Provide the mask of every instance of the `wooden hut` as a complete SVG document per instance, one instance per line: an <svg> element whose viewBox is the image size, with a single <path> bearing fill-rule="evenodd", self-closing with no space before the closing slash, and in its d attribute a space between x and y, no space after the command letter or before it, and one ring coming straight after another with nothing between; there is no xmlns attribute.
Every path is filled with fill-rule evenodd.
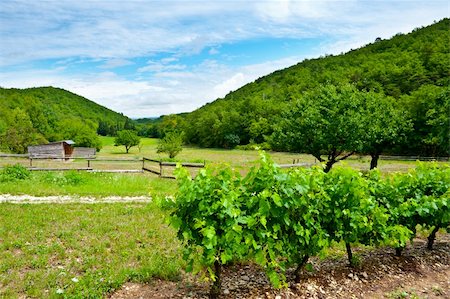
<svg viewBox="0 0 450 299"><path fill-rule="evenodd" d="M28 146L28 153L30 158L52 158L71 159L74 149L73 144L74 146L75 142L71 140L64 140L62 141L52 142L44 145Z"/></svg>

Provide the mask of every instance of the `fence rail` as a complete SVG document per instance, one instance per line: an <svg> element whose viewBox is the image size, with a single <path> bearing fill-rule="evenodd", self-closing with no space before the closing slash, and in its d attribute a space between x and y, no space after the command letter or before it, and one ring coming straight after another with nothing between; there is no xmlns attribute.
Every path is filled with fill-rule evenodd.
<svg viewBox="0 0 450 299"><path fill-rule="evenodd" d="M14 159L15 164L18 158L22 164L32 171L68 171L72 170L79 171L102 172L124 173L149 172L157 175L162 178L175 178L172 174L173 168L179 163L175 162L168 162L145 157L136 159L105 158L85 157L72 157L68 158L44 157L32 157L27 154L0 154L0 162L4 162L10 158ZM201 168L205 167L205 163L179 162L183 167L192 168ZM0 163L0 169L6 164L8 163ZM140 164L138 167L136 163ZM165 174L169 172L171 174Z"/></svg>
<svg viewBox="0 0 450 299"><path fill-rule="evenodd" d="M172 175L165 175L164 172L164 167L172 167L172 168L178 165L179 164L184 167L191 168L204 168L206 163L201 163L179 162L169 162L143 157L142 162L142 167L143 171L151 172L152 173L156 174L160 177L163 178L167 178L174 179L176 178ZM146 166L145 162L149 162L154 164L154 167L156 166L156 170L155 168L148 167Z"/></svg>
<svg viewBox="0 0 450 299"><path fill-rule="evenodd" d="M450 157L434 157L414 156L390 156L380 155L380 160L398 160L411 161L415 161L419 160L420 161L450 161Z"/></svg>

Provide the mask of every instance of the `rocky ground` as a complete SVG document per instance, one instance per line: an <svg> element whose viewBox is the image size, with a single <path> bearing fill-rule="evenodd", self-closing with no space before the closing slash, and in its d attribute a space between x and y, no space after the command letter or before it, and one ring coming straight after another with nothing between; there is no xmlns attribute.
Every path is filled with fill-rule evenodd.
<svg viewBox="0 0 450 299"><path fill-rule="evenodd" d="M389 248L356 251L360 258L360 265L354 268L348 267L345 256L321 260L317 258L312 259L313 271L309 272L305 270L300 283L290 283L289 288L278 290L271 287L263 272L256 265L234 265L225 269L223 275L222 298L264 298L279 299L314 298L450 298L450 234L441 234L438 239L432 251L426 250L425 240L416 239L413 245L408 246L401 257L395 257L393 249ZM207 298L208 290L208 284L197 282L191 275L186 275L178 282L155 280L148 284L142 284L128 283L110 297L113 299L136 298ZM288 278L292 279L292 275L288 272Z"/></svg>

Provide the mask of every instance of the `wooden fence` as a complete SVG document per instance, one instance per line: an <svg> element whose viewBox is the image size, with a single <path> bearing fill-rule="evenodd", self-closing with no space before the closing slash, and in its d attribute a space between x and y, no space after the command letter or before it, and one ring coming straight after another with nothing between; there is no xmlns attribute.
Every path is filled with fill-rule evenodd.
<svg viewBox="0 0 450 299"><path fill-rule="evenodd" d="M17 164L21 164L32 171L66 171L73 170L80 171L103 172L138 173L149 172L157 175L162 178L175 178L172 173L178 162L167 162L144 157L136 159L114 159L102 158L102 159L87 157L73 157L69 159L64 158L42 157L32 157L25 154L0 154L0 169L6 165ZM205 163L195 163L181 162L180 164L184 167L192 169L205 167Z"/></svg>
<svg viewBox="0 0 450 299"><path fill-rule="evenodd" d="M151 172L152 173L156 174L160 177L165 178L169 178L174 179L176 178L172 175L166 175L165 173L165 169L169 168L173 171L173 168L177 166L178 162L166 162L164 161L147 158L144 157L142 160L142 167L143 171ZM204 168L206 163L195 163L181 162L180 165L187 168Z"/></svg>

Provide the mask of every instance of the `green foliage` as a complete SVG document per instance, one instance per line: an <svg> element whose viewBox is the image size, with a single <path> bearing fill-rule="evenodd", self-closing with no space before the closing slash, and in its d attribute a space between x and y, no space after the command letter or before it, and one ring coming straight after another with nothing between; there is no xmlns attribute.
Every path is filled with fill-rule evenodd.
<svg viewBox="0 0 450 299"><path fill-rule="evenodd" d="M241 212L241 206L244 200L239 195L239 176L228 168L220 169L216 173L210 168L200 170L196 178L192 180L188 171L178 167L176 174L179 181L179 189L175 201L169 203L173 211L171 215L171 223L177 230L177 236L186 246L183 257L188 261L188 271L192 269L195 261L201 266L205 268L213 281L220 282L220 265L224 265L234 260L242 259L248 251L248 245L242 233L242 225L246 223L246 217Z"/></svg>
<svg viewBox="0 0 450 299"><path fill-rule="evenodd" d="M240 139L238 135L234 134L228 134L224 136L224 143L225 141L224 147L227 148L233 148L238 145L239 145L240 141Z"/></svg>
<svg viewBox="0 0 450 299"><path fill-rule="evenodd" d="M30 178L31 176L31 172L25 167L19 164L15 164L17 165L7 166L1 170L0 175L0 182L12 182L20 180L26 180Z"/></svg>
<svg viewBox="0 0 450 299"><path fill-rule="evenodd" d="M28 145L41 144L52 141L71 139L77 142L76 146L83 146L94 147L99 151L101 144L95 134L100 121L110 126L113 133L123 128L127 119L131 122L128 118L84 98L62 89L50 87L41 88L17 89L8 89L0 88L0 99L2 103L0 107L0 141L1 149L17 153L25 153Z"/></svg>
<svg viewBox="0 0 450 299"><path fill-rule="evenodd" d="M362 151L362 137L364 133L364 119L366 115L362 109L362 104L369 93L357 91L352 85L344 85L336 87L332 85L325 85L305 94L290 110L285 112L276 128L271 141L273 148L277 149L311 154L321 162L326 162L325 172L328 172L335 163L346 158L354 152ZM325 161L323 155L327 157Z"/></svg>
<svg viewBox="0 0 450 299"><path fill-rule="evenodd" d="M379 204L375 197L371 196L368 180L362 177L361 173L350 168L339 168L331 170L325 177L324 184L324 193L327 195L322 198L322 214L324 219L323 226L331 240L338 242L343 241L346 245L350 265L354 262L352 256L350 245L354 243L372 246L382 244L391 244L392 235L395 234L399 243L404 244L409 238L410 232L401 227L395 222L389 223L389 210Z"/></svg>
<svg viewBox="0 0 450 299"><path fill-rule="evenodd" d="M163 138L159 141L157 148L157 153L166 153L168 154L170 159L172 159L176 157L182 150L183 140L183 134L181 134L175 131L170 131L172 132L167 132Z"/></svg>
<svg viewBox="0 0 450 299"><path fill-rule="evenodd" d="M450 83L448 72L450 68L450 42L448 34L450 19L444 19L432 25L415 30L407 35L397 35L388 40L380 40L361 48L336 56L330 55L316 59L305 60L295 65L260 78L230 93L223 98L210 103L183 117L185 121L186 142L205 147L229 147L224 137L230 134L238 136L241 145L265 142L280 125L283 121L283 116L298 108L297 103L305 97L305 93L311 93L324 85L340 86L349 84L366 97L358 105L364 118L360 119L350 119L352 124L330 128L342 137L342 132L355 135L361 144L348 150L371 154L379 151L398 154L411 154L424 156L449 155L450 122L448 117L449 105L448 87ZM327 119L322 122L323 126L340 123L340 116L347 118L351 116L353 109L342 114L335 114L336 108L330 97L329 116L338 119ZM318 112L327 114L326 109L320 110L315 108L303 115L315 123ZM351 125L356 123L357 132L363 125L367 135L360 135L353 131ZM341 102L348 98L353 102L351 94L342 94ZM279 147L288 148L290 144L284 144L285 139L280 139ZM349 140L345 138L343 147L347 150ZM321 148L313 151L326 151L328 148ZM314 135L315 130L303 134ZM305 150L302 146L294 149ZM306 118L298 122L308 122ZM362 95L355 92L355 97Z"/></svg>
<svg viewBox="0 0 450 299"><path fill-rule="evenodd" d="M140 141L140 138L135 131L127 130L117 131L117 136L114 141L114 145L116 146L120 146L121 145L125 146L126 152L127 154L128 152L131 147L139 145Z"/></svg>
<svg viewBox="0 0 450 299"><path fill-rule="evenodd" d="M46 173L44 177L43 175L43 180L47 183L53 184L59 186L66 186L68 185L73 186L77 186L87 182L88 178L75 171L67 171L69 172L61 173L56 173L52 172Z"/></svg>
<svg viewBox="0 0 450 299"><path fill-rule="evenodd" d="M1 147L6 149L12 152L21 154L26 153L29 145L33 145L41 143L46 143L46 139L34 128L29 116L25 111L19 108L15 108L17 109L12 110L6 119L8 125L4 133L0 137Z"/></svg>
<svg viewBox="0 0 450 299"><path fill-rule="evenodd" d="M297 169L286 172L274 164L268 156L262 154L259 163L243 178L236 172L227 167L217 170L208 168L202 169L196 178L192 179L188 171L181 168L176 169L180 187L175 199L166 200L166 207L171 210L171 223L177 230L177 235L186 247L184 257L188 262L188 271L197 266L204 268L215 283L212 289L215 294L220 287L220 267L232 261L253 260L266 270L269 280L277 287L285 285L284 272L288 266L297 265L297 271L306 264L309 257L317 254L334 242L345 242L350 264L354 264L359 261L351 253L351 244L362 244L372 246L387 244L401 249L413 235L417 224L427 227L449 227L449 209L450 167L440 169L434 164L421 165L414 171L407 174L397 174L385 179L380 176L378 171L369 172L366 178L360 172L347 168L338 168L326 173L320 168Z"/></svg>
<svg viewBox="0 0 450 299"><path fill-rule="evenodd" d="M269 280L277 287L285 285L285 278L283 273L289 265L297 264L301 268L306 262L309 256L315 256L328 242L322 224L321 204L322 199L323 171L316 169L307 170L297 169L289 173L284 172L274 164L268 156L262 154L259 165L253 168L243 180L242 185L246 213L249 219L243 230L246 234L246 242L253 246L254 256L255 261L266 269Z"/></svg>
<svg viewBox="0 0 450 299"><path fill-rule="evenodd" d="M358 137L362 142L362 148L361 152L367 154L371 155L372 159L370 169L376 168L379 157L384 151L394 148L398 145L404 145L407 139L408 134L412 132L412 124L410 118L404 113L404 109L392 98L379 93L370 92L364 94L364 100L361 107L362 119L364 123L363 133Z"/></svg>
<svg viewBox="0 0 450 299"><path fill-rule="evenodd" d="M426 228L446 228L450 227L450 167L446 166L438 167L437 163L422 163L416 169L412 170L405 174L401 173L389 176L385 179L380 179L380 176L372 177L373 192L379 202L389 211L391 223L401 225L412 231L411 238L415 236L416 226L419 224ZM433 242L431 241L430 248Z"/></svg>

